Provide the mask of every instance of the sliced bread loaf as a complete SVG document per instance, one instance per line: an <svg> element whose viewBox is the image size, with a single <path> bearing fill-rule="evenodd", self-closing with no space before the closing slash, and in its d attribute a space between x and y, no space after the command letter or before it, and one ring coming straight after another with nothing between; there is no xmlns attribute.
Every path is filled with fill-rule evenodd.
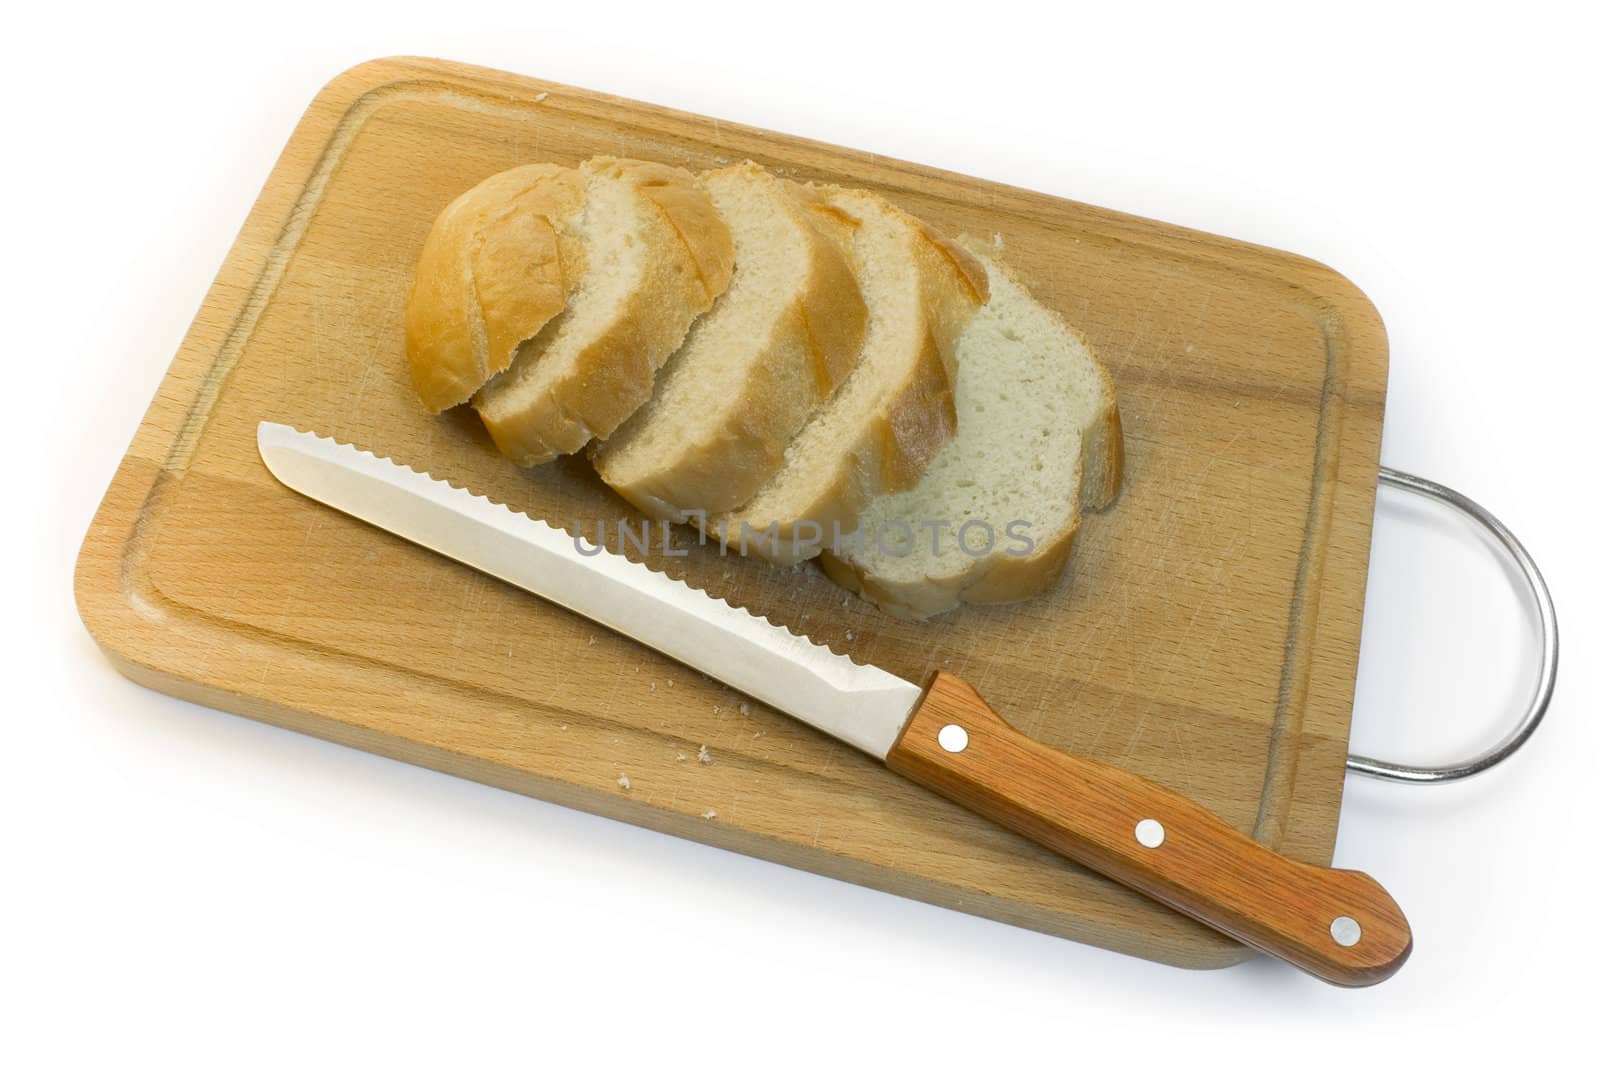
<svg viewBox="0 0 1600 1067"><path fill-rule="evenodd" d="M499 449L516 461L527 466L582 449L592 438L606 438L651 396L656 371L679 346L693 321L727 288L733 265L732 238L708 197L686 170L650 162L596 157L580 166L585 181L584 204L572 227L584 246L587 269L561 316L520 349L509 368L486 384L473 403Z"/></svg>
<svg viewBox="0 0 1600 1067"><path fill-rule="evenodd" d="M781 564L812 558L839 535L853 531L865 506L875 497L912 488L955 430L954 355L956 341L988 293L983 267L966 251L944 240L919 220L870 192L832 188L814 191L824 205L851 221L857 274L868 311L866 334L858 366L789 444L782 468L746 505L707 517L702 525L731 547Z"/></svg>
<svg viewBox="0 0 1600 1067"><path fill-rule="evenodd" d="M1058 580L1067 559L1084 509L1108 504L1119 490L1123 451L1118 409L1111 379L1084 339L1033 297L1022 283L979 244L962 239L988 269L990 301L972 320L957 346L959 434L934 461L915 490L874 500L863 515L860 539L822 556L828 575L899 617L922 618L968 603L1007 602L1034 595Z"/></svg>
<svg viewBox="0 0 1600 1067"><path fill-rule="evenodd" d="M727 291L692 327L683 346L661 372L653 398L592 453L595 469L610 486L651 517L683 521L686 511L721 512L745 503L778 469L790 441L856 364L865 330L867 312L848 257L853 228L838 214L822 209L799 185L777 178L751 161L703 174L699 182L732 232L736 266Z"/></svg>
<svg viewBox="0 0 1600 1067"><path fill-rule="evenodd" d="M416 391L430 413L466 402L490 377L508 368L519 346L536 334L566 306L569 294L583 274L582 244L570 233L571 221L582 205L584 181L576 170L542 162L497 173L450 202L434 222L421 251L405 316L407 354Z"/></svg>

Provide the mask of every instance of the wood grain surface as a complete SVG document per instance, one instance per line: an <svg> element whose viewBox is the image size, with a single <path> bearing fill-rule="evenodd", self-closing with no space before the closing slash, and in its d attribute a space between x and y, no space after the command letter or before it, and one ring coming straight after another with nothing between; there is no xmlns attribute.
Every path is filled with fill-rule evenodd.
<svg viewBox="0 0 1600 1067"><path fill-rule="evenodd" d="M928 624L898 621L843 593L811 566L780 571L680 539L688 555L651 562L858 658L916 680L944 668L973 681L1010 722L1037 741L1140 774L1199 803L1264 844L1303 861L1327 862L1336 832L1361 620L1386 373L1386 340L1375 310L1345 278L1308 260L984 181L531 79L430 60L369 62L338 77L315 98L263 189L111 484L81 552L75 589L85 622L117 667L143 684L245 715L564 804L996 919L1186 966L1227 966L1248 949L907 783L855 752L581 619L297 496L273 481L254 451L257 421L280 420L419 465L529 513L571 526L628 513L577 460L523 472L498 457L471 416L427 417L410 391L402 348L402 310L416 253L434 215L461 190L511 164L613 153L702 167L750 157L788 176L869 186L950 233L1001 234L1007 259L1103 354L1119 386L1127 444L1127 485L1115 508L1086 520L1063 585L1021 606L962 609Z"/></svg>
<svg viewBox="0 0 1600 1067"><path fill-rule="evenodd" d="M1401 909L1385 889L1366 873L1303 863L1270 850L1187 799L1124 770L1040 744L1011 727L966 681L949 672L937 672L885 761L891 769L957 803L1238 939L1337 985L1362 986L1378 983L1397 971L1412 951L1412 934Z"/></svg>

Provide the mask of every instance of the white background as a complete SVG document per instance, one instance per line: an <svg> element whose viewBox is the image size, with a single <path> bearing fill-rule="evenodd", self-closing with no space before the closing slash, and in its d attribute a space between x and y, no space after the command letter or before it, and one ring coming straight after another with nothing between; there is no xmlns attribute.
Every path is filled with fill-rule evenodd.
<svg viewBox="0 0 1600 1067"><path fill-rule="evenodd" d="M3 772L0 776L0 1061L216 1063L518 1059L649 1063L917 1059L945 1062L1296 1060L1481 1059L1589 1033L1595 958L1596 594L1594 535L1597 190L1595 32L1557 9L1521 2L1488 15L1353 4L1224 6L909 5L897 16L849 5L520 3L493 5L206 4L181 13L143 5L8 16L4 88L6 467ZM1567 655L1547 727L1521 755L1481 780L1433 790L1350 782L1336 861L1375 872L1409 911L1418 948L1400 975L1371 991L1337 991L1266 960L1209 974L1169 969L723 853L304 738L146 692L116 675L75 618L70 568L94 507L242 219L301 112L323 82L357 61L400 52L465 60L892 155L1303 253L1347 272L1384 312L1393 351L1383 460L1455 484L1504 516L1545 568L1562 613ZM1355 728L1356 746L1395 756L1460 756L1488 737L1532 676L1526 610L1476 538L1387 497L1380 503Z"/></svg>

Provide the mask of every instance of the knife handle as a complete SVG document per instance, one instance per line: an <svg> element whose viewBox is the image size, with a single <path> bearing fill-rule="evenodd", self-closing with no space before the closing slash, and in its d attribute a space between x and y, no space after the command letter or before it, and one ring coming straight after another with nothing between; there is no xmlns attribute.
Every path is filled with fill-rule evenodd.
<svg viewBox="0 0 1600 1067"><path fill-rule="evenodd" d="M1353 987L1378 983L1396 971L1412 950L1409 925L1396 903L1376 881L1364 873L1305 864L1276 853L1180 795L1132 773L1067 754L1034 741L1008 725L962 678L937 672L885 760L889 767L918 784L1259 950L1285 960L1331 983Z"/></svg>

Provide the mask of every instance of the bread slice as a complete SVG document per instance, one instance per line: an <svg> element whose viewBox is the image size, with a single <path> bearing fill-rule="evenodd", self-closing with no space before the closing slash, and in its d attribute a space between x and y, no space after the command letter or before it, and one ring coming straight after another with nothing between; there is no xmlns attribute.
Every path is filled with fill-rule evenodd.
<svg viewBox="0 0 1600 1067"><path fill-rule="evenodd" d="M784 466L746 505L708 517L702 525L731 547L781 564L812 558L826 545L854 529L864 508L875 497L912 488L955 430L954 353L957 339L988 293L983 268L971 255L874 193L832 188L814 191L824 204L854 225L852 246L869 318L859 365L788 446Z"/></svg>
<svg viewBox="0 0 1600 1067"><path fill-rule="evenodd" d="M405 320L407 353L415 388L424 405L434 414L467 401L490 377L508 368L519 346L561 312L583 272L582 246L570 233L570 224L582 204L584 182L577 170L541 162L492 175L445 206L425 239L407 306Z"/></svg>
<svg viewBox="0 0 1600 1067"><path fill-rule="evenodd" d="M582 449L592 438L606 438L650 397L656 371L680 345L690 325L727 287L734 263L730 232L690 172L658 163L597 157L579 167L585 180L584 206L573 227L584 246L587 268L564 313L518 352L510 367L486 384L473 403L499 449L517 462L530 465Z"/></svg>
<svg viewBox="0 0 1600 1067"><path fill-rule="evenodd" d="M930 466L920 484L910 492L878 498L865 511L858 541L822 557L830 577L900 617L922 618L968 603L1008 602L1034 595L1057 581L1070 552L1083 508L1101 508L1115 497L1121 481L1123 450L1117 402L1110 377L1085 340L1030 294L1021 281L980 245L964 238L962 242L985 262L991 299L970 323L958 346L958 435Z"/></svg>
<svg viewBox="0 0 1600 1067"><path fill-rule="evenodd" d="M653 398L593 452L594 467L610 486L651 517L683 521L686 511L721 512L745 503L779 469L788 443L857 363L866 326L866 309L848 257L852 228L839 215L821 208L800 186L775 177L751 161L702 174L700 182L733 235L736 265L730 285L712 309L695 323L684 344L662 372Z"/></svg>

